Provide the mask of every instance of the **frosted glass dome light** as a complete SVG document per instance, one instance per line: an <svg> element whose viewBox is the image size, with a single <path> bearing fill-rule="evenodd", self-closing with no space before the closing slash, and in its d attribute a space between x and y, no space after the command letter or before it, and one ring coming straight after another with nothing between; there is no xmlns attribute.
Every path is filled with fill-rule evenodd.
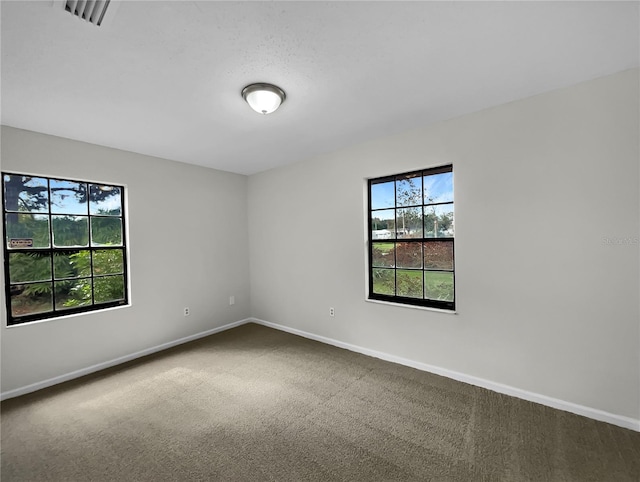
<svg viewBox="0 0 640 482"><path fill-rule="evenodd" d="M253 110L261 114L268 114L276 111L286 97L284 91L275 85L264 83L257 83L246 86L242 91L242 96Z"/></svg>

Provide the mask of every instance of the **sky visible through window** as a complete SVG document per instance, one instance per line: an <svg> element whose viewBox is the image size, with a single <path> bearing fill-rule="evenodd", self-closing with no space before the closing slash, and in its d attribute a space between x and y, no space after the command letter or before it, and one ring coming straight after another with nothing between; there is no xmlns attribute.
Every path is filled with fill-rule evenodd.
<svg viewBox="0 0 640 482"><path fill-rule="evenodd" d="M453 201L453 173L449 172L428 176L424 176L421 181L420 178L413 178L414 183L419 190L421 182L423 183L424 195L424 204L432 203L449 202ZM391 181L372 185L372 209L394 208L395 204L395 186L396 182ZM415 205L419 205L423 203L422 199L416 199Z"/></svg>
<svg viewBox="0 0 640 482"><path fill-rule="evenodd" d="M25 179L24 186L28 188L41 187L45 189L39 194L44 202L36 203L31 202L26 192L22 192L17 196L24 202L20 210L36 213L47 213L49 209L49 200L51 205L51 213L56 214L87 214L87 201L80 202L78 194L86 188L87 182L81 182L51 179L50 186L52 193L50 201L46 178L29 177ZM117 215L121 214L120 187L89 183L89 189L92 195L98 190L107 190L113 194L107 197L91 196L89 208L91 215L106 213ZM10 176L4 175L4 181L8 182Z"/></svg>

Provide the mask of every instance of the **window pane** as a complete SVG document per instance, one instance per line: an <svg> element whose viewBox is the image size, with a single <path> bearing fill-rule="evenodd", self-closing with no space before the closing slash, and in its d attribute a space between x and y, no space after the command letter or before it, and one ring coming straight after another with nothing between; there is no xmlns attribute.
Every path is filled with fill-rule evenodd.
<svg viewBox="0 0 640 482"><path fill-rule="evenodd" d="M453 173L451 172L446 173L424 176L424 204L444 202L453 202Z"/></svg>
<svg viewBox="0 0 640 482"><path fill-rule="evenodd" d="M82 250L80 251L72 251L58 252L54 253L54 279L60 279L75 278L91 276L90 253L88 250Z"/></svg>
<svg viewBox="0 0 640 482"><path fill-rule="evenodd" d="M98 250L94 252L93 261L93 271L94 275L115 274L123 273L124 269L123 258L123 251L118 249L113 249L109 250Z"/></svg>
<svg viewBox="0 0 640 482"><path fill-rule="evenodd" d="M122 245L122 223L120 218L97 217L95 218L91 218L91 241L92 245Z"/></svg>
<svg viewBox="0 0 640 482"><path fill-rule="evenodd" d="M453 301L454 297L454 280L453 273L444 272L424 271L425 287L425 298L434 300L449 301Z"/></svg>
<svg viewBox="0 0 640 482"><path fill-rule="evenodd" d="M17 249L24 247L46 248L50 246L49 237L49 217L46 215L28 214L6 213L6 224L7 246L11 249Z"/></svg>
<svg viewBox="0 0 640 482"><path fill-rule="evenodd" d="M52 216L53 231L54 247L83 247L88 246L88 217L84 216Z"/></svg>
<svg viewBox="0 0 640 482"><path fill-rule="evenodd" d="M423 298L423 281L422 270L403 270L397 269L397 295L414 298Z"/></svg>
<svg viewBox="0 0 640 482"><path fill-rule="evenodd" d="M5 211L39 212L48 212L49 204L47 179L34 177L13 175L4 175Z"/></svg>
<svg viewBox="0 0 640 482"><path fill-rule="evenodd" d="M55 282L56 298L56 310L61 310L90 305L92 292L91 283L91 279L84 278L83 279L59 281Z"/></svg>
<svg viewBox="0 0 640 482"><path fill-rule="evenodd" d="M377 294L395 295L395 270L391 269L383 269L375 268L372 270L373 280L373 292Z"/></svg>
<svg viewBox="0 0 640 482"><path fill-rule="evenodd" d="M398 238L420 238L423 236L422 229L422 208L402 208L397 210L396 230Z"/></svg>
<svg viewBox="0 0 640 482"><path fill-rule="evenodd" d="M395 210L393 209L377 211L372 212L372 239L391 239L395 238Z"/></svg>
<svg viewBox="0 0 640 482"><path fill-rule="evenodd" d="M422 205L422 177L417 174L400 178L396 182L396 198L397 206L413 206Z"/></svg>
<svg viewBox="0 0 640 482"><path fill-rule="evenodd" d="M423 255L422 254L422 243L409 243L405 242L403 243L397 243L396 250L396 266L400 268L422 268Z"/></svg>
<svg viewBox="0 0 640 482"><path fill-rule="evenodd" d="M369 182L371 231L369 244L371 263L369 270L371 287L370 297L374 299L395 299L400 303L412 305L454 308L454 207L452 166L446 165L432 168L373 179Z"/></svg>
<svg viewBox="0 0 640 482"><path fill-rule="evenodd" d="M90 201L89 205L90 209L90 214L110 215L119 216L122 214L121 198L121 189L118 187L105 185L89 184L90 197Z"/></svg>
<svg viewBox="0 0 640 482"><path fill-rule="evenodd" d="M9 325L53 317L73 311L76 307L88 309L104 309L104 304L127 300L126 286L124 206L124 187L115 185L5 173L2 176L5 240L6 294L9 307Z"/></svg>
<svg viewBox="0 0 640 482"><path fill-rule="evenodd" d="M453 270L453 241L433 241L433 242L424 242L424 265L425 269L449 270Z"/></svg>
<svg viewBox="0 0 640 482"><path fill-rule="evenodd" d="M395 197L394 182L392 181L381 183L371 184L371 209L378 209L391 208L395 207Z"/></svg>
<svg viewBox="0 0 640 482"><path fill-rule="evenodd" d="M97 278L94 278L94 299L95 303L101 303L120 300L124 299L124 277L121 275L117 276L109 276Z"/></svg>
<svg viewBox="0 0 640 482"><path fill-rule="evenodd" d="M38 313L49 312L53 310L52 303L52 287L50 282L46 283L40 283L17 285L11 286L11 315L15 317Z"/></svg>
<svg viewBox="0 0 640 482"><path fill-rule="evenodd" d="M392 267L395 265L394 256L394 243L382 243L378 242L372 244L372 265L376 267Z"/></svg>
<svg viewBox="0 0 640 482"><path fill-rule="evenodd" d="M453 203L450 204L448 204L433 206L425 206L424 226L425 228L425 238L454 237L454 212Z"/></svg>
<svg viewBox="0 0 640 482"><path fill-rule="evenodd" d="M88 214L87 195L87 185L84 183L62 180L54 180L50 180L51 202L51 212L55 214L66 214L70 215L77 214Z"/></svg>
<svg viewBox="0 0 640 482"><path fill-rule="evenodd" d="M31 252L29 253L9 253L9 260L10 282L14 283L40 281L46 281L51 280L51 258L49 253L39 253Z"/></svg>

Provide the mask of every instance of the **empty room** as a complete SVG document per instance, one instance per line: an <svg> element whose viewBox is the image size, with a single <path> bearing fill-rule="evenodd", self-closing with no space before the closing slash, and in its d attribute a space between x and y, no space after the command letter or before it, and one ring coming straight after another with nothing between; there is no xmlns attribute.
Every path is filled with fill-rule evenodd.
<svg viewBox="0 0 640 482"><path fill-rule="evenodd" d="M1 141L3 265L0 314L1 386L1 481L577 481L640 481L640 2L223 1L1 0Z"/></svg>

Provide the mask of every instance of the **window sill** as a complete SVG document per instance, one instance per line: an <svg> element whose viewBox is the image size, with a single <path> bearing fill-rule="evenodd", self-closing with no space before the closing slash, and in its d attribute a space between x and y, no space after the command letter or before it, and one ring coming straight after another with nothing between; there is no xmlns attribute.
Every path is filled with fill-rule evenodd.
<svg viewBox="0 0 640 482"><path fill-rule="evenodd" d="M9 325L5 321L4 328L11 329L20 327L31 326L37 324L48 322L53 322L66 319L98 313L102 313L115 310L131 307L131 303L129 300L129 303L117 306L114 306L96 310L85 311L81 312L65 314L64 315L47 318Z"/></svg>
<svg viewBox="0 0 640 482"><path fill-rule="evenodd" d="M386 301L365 298L365 301L371 303L380 304L399 307L404 308L414 309L426 311L437 312L445 314L456 315L457 311L448 310L437 308L423 306L406 304L402 303L397 303Z"/></svg>

